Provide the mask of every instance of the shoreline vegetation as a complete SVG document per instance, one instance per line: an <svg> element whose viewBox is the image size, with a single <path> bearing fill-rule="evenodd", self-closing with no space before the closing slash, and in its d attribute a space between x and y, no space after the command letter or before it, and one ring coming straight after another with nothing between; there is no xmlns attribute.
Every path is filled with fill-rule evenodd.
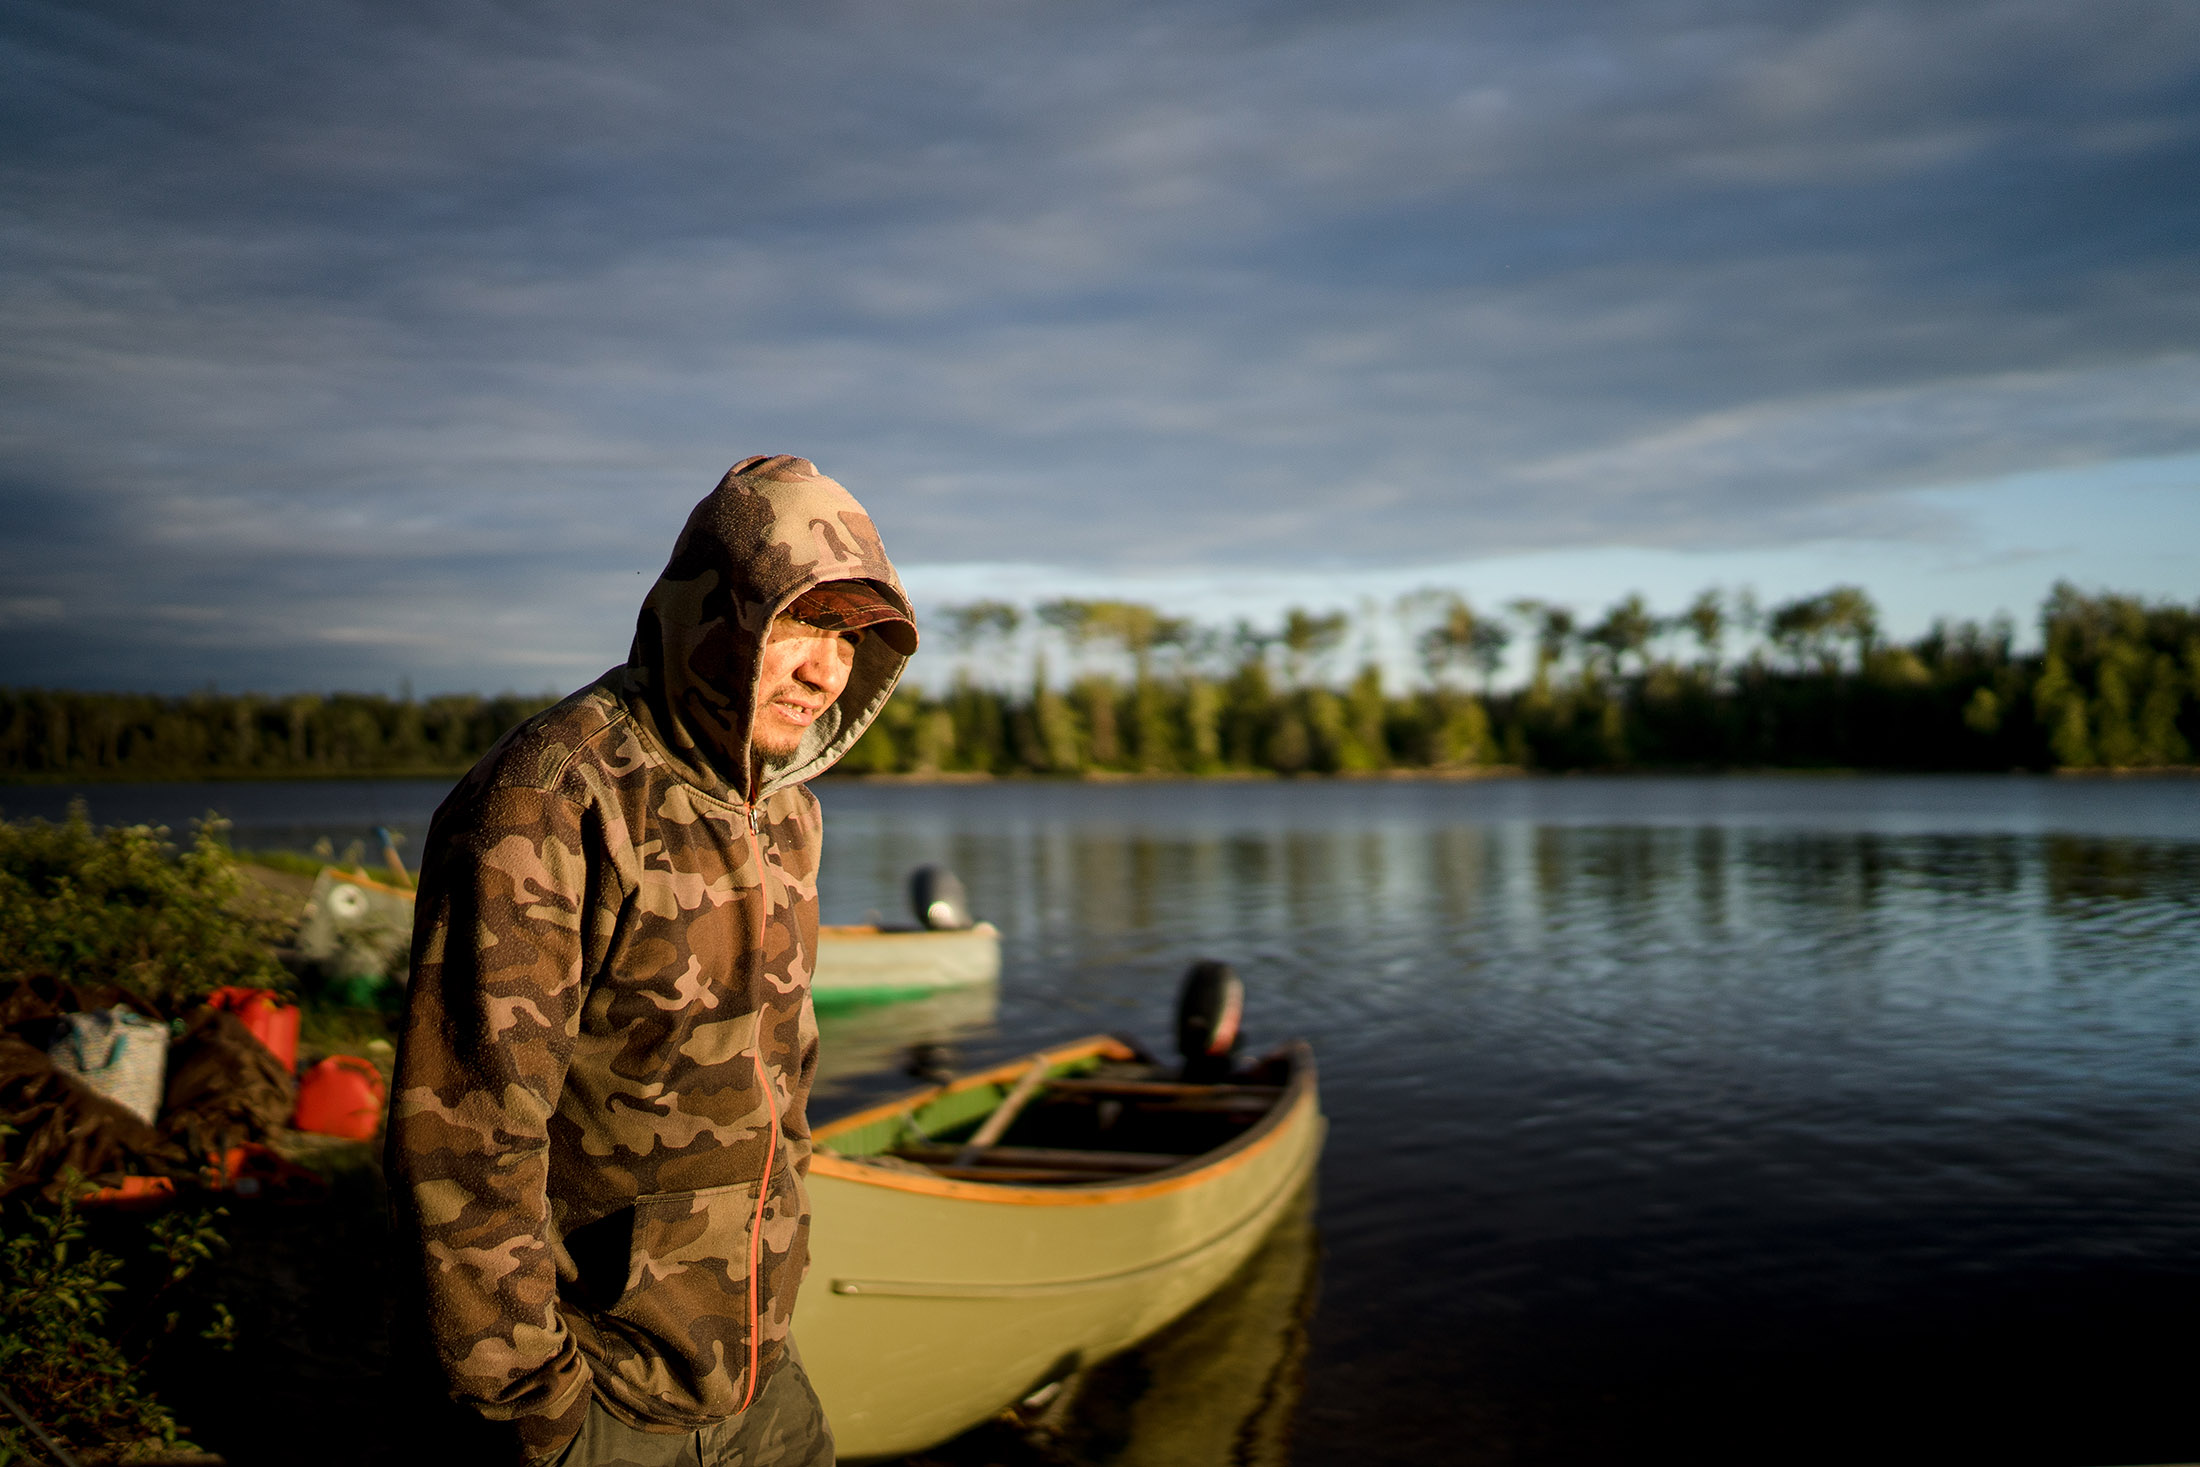
<svg viewBox="0 0 2200 1467"><path fill-rule="evenodd" d="M185 840L161 826L91 827L80 804L63 823L0 820L0 1377L15 1406L0 1415L0 1463L60 1461L54 1442L81 1463L223 1461L203 1447L259 1461L281 1440L305 1440L311 1410L369 1411L379 1378L382 1203L371 1144L277 1128L269 1114L287 1118L296 1080L276 1057L239 1063L237 1046L259 1042L204 1004L217 990L264 989L304 1005L299 1055L360 1054L379 1067L389 1050L382 1016L330 1009L305 995L290 949L305 881L244 863L225 845L219 822L200 822ZM57 1069L48 1055L56 1016L113 1005L129 1009L171 1032L159 1116L146 1120ZM356 1340L335 1343L310 1321L326 1311L360 1323Z"/></svg>
<svg viewBox="0 0 2200 1467"><path fill-rule="evenodd" d="M2017 653L2012 623L1943 622L1906 644L1881 637L1876 608L1861 590L1843 586L1766 609L1711 589L1666 615L1629 595L1591 622L1556 604L1524 599L1488 615L1452 592L1424 592L1354 615L1293 610L1274 628L1201 626L1137 603L1062 600L1025 610L989 600L950 607L933 620L955 673L944 689L902 688L832 776L906 780L1331 776L1454 778L1572 772L2190 771L2200 739L2200 608L2061 586L2039 608L2040 650ZM454 778L551 697L192 694L183 697L0 688L0 783L347 778ZM1389 688L1372 652L1385 635L1407 638L1420 668L1414 687ZM1499 691L1492 683L1516 637L1528 656L1525 681Z"/></svg>

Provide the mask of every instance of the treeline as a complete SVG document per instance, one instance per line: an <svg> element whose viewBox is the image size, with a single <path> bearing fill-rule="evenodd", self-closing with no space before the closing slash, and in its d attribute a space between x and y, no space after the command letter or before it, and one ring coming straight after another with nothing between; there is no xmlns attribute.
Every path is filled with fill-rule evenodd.
<svg viewBox="0 0 2200 1467"><path fill-rule="evenodd" d="M461 774L509 728L555 700L548 697L449 695L422 699L350 693L273 696L200 693L171 698L148 695L0 689L0 778L17 780L102 779L132 780L357 776L436 776Z"/></svg>
<svg viewBox="0 0 2200 1467"><path fill-rule="evenodd" d="M1846 586L1770 608L1708 590L1681 611L1660 615L1631 595L1588 622L1563 606L1525 599L1487 616L1456 595L1425 592L1390 609L1419 663L1418 685L1393 691L1373 660L1340 677L1329 671L1342 647L1379 645L1378 613L1290 613L1278 627L1204 628L1131 603L1058 601L1039 608L1034 629L1016 608L986 602L949 610L948 631L964 662L948 692L898 695L842 768L867 773L1362 773L1396 770L1832 767L1932 770L2186 766L2200 737L2200 610L2059 585L2041 609L2042 650L2019 655L2011 624L1943 622L1912 643L1884 639L1872 601ZM1003 690L980 674L1039 631L1029 683ZM1111 656L1119 667L1048 678L1049 650ZM1492 689L1517 639L1526 660L1518 686Z"/></svg>
<svg viewBox="0 0 2200 1467"><path fill-rule="evenodd" d="M1910 643L1883 638L1871 599L1849 586L1767 608L1711 590L1667 614L1630 595L1590 621L1557 604L1523 599L1487 615L1456 594L1429 591L1355 614L1293 610L1273 627L1200 625L1136 603L1062 600L1025 611L996 601L950 607L927 626L953 668L944 688L904 687L840 768L868 774L1344 774L1402 770L1831 767L1936 770L2187 766L2200 746L2200 609L2059 586L2040 608L2041 648L2019 654L2010 623L1944 622ZM0 779L456 775L548 698L191 695L181 698L0 689ZM1392 687L1383 664L1413 668Z"/></svg>

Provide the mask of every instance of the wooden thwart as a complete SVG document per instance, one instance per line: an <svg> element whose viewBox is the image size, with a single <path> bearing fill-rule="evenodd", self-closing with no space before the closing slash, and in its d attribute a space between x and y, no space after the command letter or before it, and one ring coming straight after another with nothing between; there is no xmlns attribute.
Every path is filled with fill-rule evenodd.
<svg viewBox="0 0 2200 1467"><path fill-rule="evenodd" d="M1273 1100L1282 1093L1283 1087L1266 1085L1211 1084L1073 1077L1054 1080L1050 1088L1059 1093L1071 1095L1078 1094L1130 1098L1178 1099L1187 1098L1217 1098Z"/></svg>
<svg viewBox="0 0 2200 1467"><path fill-rule="evenodd" d="M1162 1170L1181 1163L1188 1158L1178 1154L1034 1147L989 1147L973 1161L963 1160L962 1149L943 1146L903 1145L894 1153L910 1160L965 1169L1005 1167L1034 1167L1083 1172L1140 1172Z"/></svg>
<svg viewBox="0 0 2200 1467"><path fill-rule="evenodd" d="M1050 1066L1042 1059L1031 1066L969 1141L956 1155L952 1164L958 1167L970 1166L982 1151L994 1145L1045 1084Z"/></svg>
<svg viewBox="0 0 2200 1467"><path fill-rule="evenodd" d="M946 1179L992 1183L1069 1183L1101 1181L1120 1176L1139 1175L1135 1173L1113 1173L1052 1168L1018 1168L987 1166L959 1166L944 1164L930 1168L934 1174Z"/></svg>
<svg viewBox="0 0 2200 1467"><path fill-rule="evenodd" d="M1056 1081L1048 1087L1049 1098L1067 1102L1119 1102L1146 1112L1208 1113L1256 1116L1273 1107L1282 1092L1278 1087L1234 1085L1204 1085L1180 1083L1074 1079Z"/></svg>

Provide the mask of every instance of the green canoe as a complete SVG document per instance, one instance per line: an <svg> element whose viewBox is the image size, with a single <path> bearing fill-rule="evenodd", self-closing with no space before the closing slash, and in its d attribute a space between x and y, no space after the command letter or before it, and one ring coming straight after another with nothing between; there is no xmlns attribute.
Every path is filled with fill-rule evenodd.
<svg viewBox="0 0 2200 1467"><path fill-rule="evenodd" d="M810 1172L812 1268L796 1316L796 1339L846 1459L922 1451L1155 1333L1215 1291L1252 1253L1309 1182L1324 1133L1311 1050L1293 1044L1219 1085L1180 1084L1115 1039L1091 1037L819 1126Z"/></svg>

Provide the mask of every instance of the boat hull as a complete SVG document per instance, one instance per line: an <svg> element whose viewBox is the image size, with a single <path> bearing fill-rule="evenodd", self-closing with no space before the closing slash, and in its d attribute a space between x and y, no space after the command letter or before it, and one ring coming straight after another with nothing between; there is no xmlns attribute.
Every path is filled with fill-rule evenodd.
<svg viewBox="0 0 2200 1467"><path fill-rule="evenodd" d="M1324 1131L1308 1055L1268 1118L1237 1141L1179 1168L1126 1181L1053 1188L966 1182L879 1168L829 1154L832 1127L822 1129L810 1176L812 1265L796 1317L796 1337L844 1458L878 1457L917 1451L954 1436L1039 1388L1141 1341L1208 1297L1250 1256L1299 1195L1312 1173ZM1111 1042L1090 1041L1048 1054L1058 1062Z"/></svg>
<svg viewBox="0 0 2200 1467"><path fill-rule="evenodd" d="M1000 971L1000 932L989 923L981 922L968 929L895 931L868 927L822 927L812 985L813 999L820 1004L878 1002L947 988L996 982Z"/></svg>

